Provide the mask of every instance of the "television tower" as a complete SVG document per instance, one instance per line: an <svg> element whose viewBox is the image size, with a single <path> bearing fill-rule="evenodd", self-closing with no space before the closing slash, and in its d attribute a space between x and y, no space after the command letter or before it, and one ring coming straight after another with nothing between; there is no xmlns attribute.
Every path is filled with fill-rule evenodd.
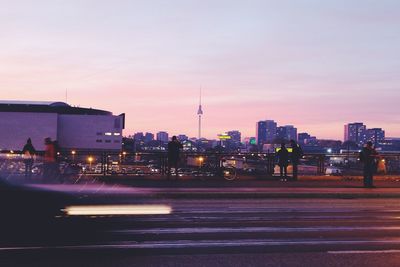
<svg viewBox="0 0 400 267"><path fill-rule="evenodd" d="M201 137L201 118L203 114L201 101L202 95L202 90L200 87L200 94L199 103L199 107L197 112L198 118L198 138L200 141Z"/></svg>

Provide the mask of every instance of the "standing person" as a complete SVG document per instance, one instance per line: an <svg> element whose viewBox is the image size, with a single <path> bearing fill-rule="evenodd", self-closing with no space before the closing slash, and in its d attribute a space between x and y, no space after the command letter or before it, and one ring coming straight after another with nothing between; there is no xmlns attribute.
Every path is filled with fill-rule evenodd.
<svg viewBox="0 0 400 267"><path fill-rule="evenodd" d="M287 170L289 158L289 153L285 145L285 143L282 143L281 146L280 150L277 153L278 160L278 164L280 168L280 177L281 181L287 181Z"/></svg>
<svg viewBox="0 0 400 267"><path fill-rule="evenodd" d="M178 178L178 166L180 150L181 149L183 148L182 144L178 141L176 136L173 136L171 141L168 144L168 163L167 178L169 179L171 175L171 168L174 167L175 169L176 178Z"/></svg>
<svg viewBox="0 0 400 267"><path fill-rule="evenodd" d="M364 187L369 188L374 188L373 183L373 177L374 173L376 170L376 159L378 156L378 154L374 148L372 142L367 142L366 146L364 147L360 153L359 157L361 162L363 162L364 166L363 170L364 178Z"/></svg>
<svg viewBox="0 0 400 267"><path fill-rule="evenodd" d="M43 180L47 181L54 176L54 169L56 154L54 145L50 137L46 137L44 141L45 145L45 150L43 166Z"/></svg>
<svg viewBox="0 0 400 267"><path fill-rule="evenodd" d="M298 168L299 162L303 155L303 152L301 148L296 142L295 140L292 140L290 141L292 150L291 156L291 160L293 169L293 179L295 182L298 178Z"/></svg>
<svg viewBox="0 0 400 267"><path fill-rule="evenodd" d="M27 142L24 146L22 152L24 160L25 168L25 178L28 180L30 180L32 175L32 169L34 158L35 153L36 155L36 151L33 145L32 144L31 138L29 138L28 137Z"/></svg>

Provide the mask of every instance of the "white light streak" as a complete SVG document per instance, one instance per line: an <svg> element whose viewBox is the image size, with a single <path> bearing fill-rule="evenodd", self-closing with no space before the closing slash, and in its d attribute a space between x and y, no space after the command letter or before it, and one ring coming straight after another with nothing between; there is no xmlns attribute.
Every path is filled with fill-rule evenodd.
<svg viewBox="0 0 400 267"><path fill-rule="evenodd" d="M157 215L170 214L172 210L170 206L164 205L87 205L83 206L69 206L64 209L65 213L69 216L100 216L123 215Z"/></svg>

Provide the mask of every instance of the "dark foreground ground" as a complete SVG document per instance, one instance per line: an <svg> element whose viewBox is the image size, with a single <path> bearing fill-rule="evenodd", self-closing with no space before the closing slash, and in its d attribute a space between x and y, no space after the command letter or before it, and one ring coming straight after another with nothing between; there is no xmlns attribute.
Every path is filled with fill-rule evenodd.
<svg viewBox="0 0 400 267"><path fill-rule="evenodd" d="M15 206L22 215L18 217L22 223L8 225L3 231L0 247L0 266L294 266L400 266L400 189L395 181L378 181L378 189L362 189L357 181L304 181L289 183L270 182L240 186L202 186L179 181L174 184L133 185L123 186L119 183L110 184L94 182L75 185L33 185L33 197L21 199L22 204ZM128 205L163 205L171 208L171 213L162 215L58 216L52 219L38 220L34 212L24 213L34 207L42 211L48 204L71 205L78 205ZM47 199L39 204L32 200ZM50 214L55 209L47 209ZM46 213L38 213L39 217Z"/></svg>

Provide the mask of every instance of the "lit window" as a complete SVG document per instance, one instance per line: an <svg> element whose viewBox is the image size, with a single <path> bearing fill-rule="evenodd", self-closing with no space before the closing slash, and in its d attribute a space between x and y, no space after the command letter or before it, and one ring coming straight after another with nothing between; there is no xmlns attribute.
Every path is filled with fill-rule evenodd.
<svg viewBox="0 0 400 267"><path fill-rule="evenodd" d="M114 133L114 136L120 136L122 134L118 133Z"/></svg>
<svg viewBox="0 0 400 267"><path fill-rule="evenodd" d="M106 132L105 135L107 136L111 136L113 134L110 132Z"/></svg>

